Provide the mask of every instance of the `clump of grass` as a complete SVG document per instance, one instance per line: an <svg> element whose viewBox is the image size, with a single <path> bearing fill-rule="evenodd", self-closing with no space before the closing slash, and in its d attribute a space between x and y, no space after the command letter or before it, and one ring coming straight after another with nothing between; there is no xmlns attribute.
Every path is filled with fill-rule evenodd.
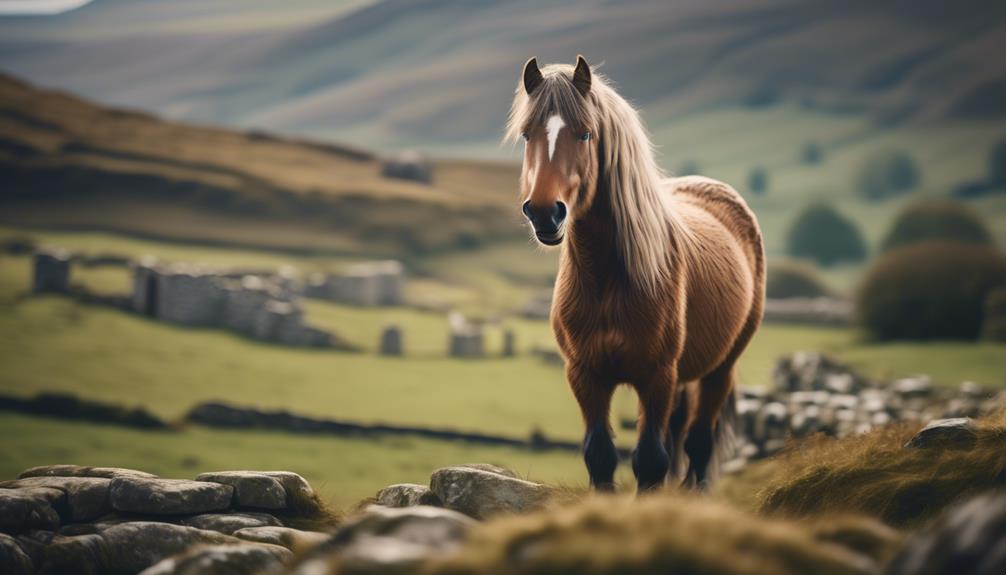
<svg viewBox="0 0 1006 575"><path fill-rule="evenodd" d="M804 517L837 512L857 512L878 518L893 526L913 527L937 514L951 504L968 496L1006 483L1006 410L978 422L977 441L973 447L963 448L948 445L925 448L905 448L904 444L919 430L918 426L901 425L878 429L864 436L842 439L813 438L795 446L776 459L776 471L759 495L761 512L792 517Z"/></svg>
<svg viewBox="0 0 1006 575"><path fill-rule="evenodd" d="M437 575L462 575L478 573L516 574L595 575L637 573L750 574L761 573L794 574L798 573L847 574L877 571L879 563L870 556L887 557L887 543L861 544L871 552L863 554L841 544L841 537L826 537L798 523L759 518L710 499L671 493L664 493L636 498L624 496L591 497L578 504L562 507L556 506L532 514L493 520L478 527L460 553L430 567L428 572ZM861 526L865 520L857 519L858 527L848 529L861 534L869 531Z"/></svg>

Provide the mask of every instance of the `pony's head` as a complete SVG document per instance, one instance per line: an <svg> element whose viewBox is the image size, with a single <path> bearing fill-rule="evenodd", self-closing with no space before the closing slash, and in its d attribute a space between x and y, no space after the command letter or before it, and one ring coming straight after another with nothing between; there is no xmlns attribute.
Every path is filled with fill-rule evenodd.
<svg viewBox="0 0 1006 575"><path fill-rule="evenodd" d="M520 137L525 141L523 168L520 182L522 211L530 223L539 242L551 246L559 245L564 237L567 221L577 218L588 210L597 189L598 159L594 103L591 97L592 73L584 57L578 56L576 66L553 64L540 69L534 57L525 64L510 115L508 136L514 140Z"/></svg>

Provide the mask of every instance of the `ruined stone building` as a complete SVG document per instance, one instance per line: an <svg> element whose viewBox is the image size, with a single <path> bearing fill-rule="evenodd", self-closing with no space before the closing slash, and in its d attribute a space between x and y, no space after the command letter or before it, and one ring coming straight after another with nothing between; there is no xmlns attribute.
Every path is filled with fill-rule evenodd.
<svg viewBox="0 0 1006 575"><path fill-rule="evenodd" d="M360 263L350 266L339 275L329 276L314 274L309 277L304 289L304 294L309 297L331 300L351 305L368 306L402 305L403 301L403 291L405 279L404 268L400 262L392 260Z"/></svg>
<svg viewBox="0 0 1006 575"><path fill-rule="evenodd" d="M190 326L219 327L259 340L294 346L327 347L335 344L332 334L305 323L303 313L288 289L263 277L249 275L236 279L196 266L159 264L155 259L145 258L135 264L132 306L136 312L175 324Z"/></svg>

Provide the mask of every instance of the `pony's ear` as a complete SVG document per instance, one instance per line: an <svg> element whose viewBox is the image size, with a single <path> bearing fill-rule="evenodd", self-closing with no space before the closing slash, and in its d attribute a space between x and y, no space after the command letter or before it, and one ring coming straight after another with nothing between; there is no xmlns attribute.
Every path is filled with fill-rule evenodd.
<svg viewBox="0 0 1006 575"><path fill-rule="evenodd" d="M535 57L531 57L526 63L523 70L523 83L526 94L531 94L541 83L543 81L543 77L539 68Z"/></svg>
<svg viewBox="0 0 1006 575"><path fill-rule="evenodd" d="M591 72L588 63L582 55L577 55L577 63L574 72L572 82L582 96L586 96L591 87Z"/></svg>

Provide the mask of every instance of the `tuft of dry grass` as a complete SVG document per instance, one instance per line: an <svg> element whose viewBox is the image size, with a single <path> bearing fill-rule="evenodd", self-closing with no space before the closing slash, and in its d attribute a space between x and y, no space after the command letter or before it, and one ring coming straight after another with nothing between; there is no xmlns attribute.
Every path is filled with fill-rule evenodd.
<svg viewBox="0 0 1006 575"><path fill-rule="evenodd" d="M439 575L462 575L480 573L535 575L595 575L644 573L743 574L846 574L875 572L898 539L889 529L863 518L831 520L828 529L809 528L799 523L759 518L710 499L686 494L666 492L636 498L625 496L593 496L574 506L554 506L533 514L495 520L479 526L459 554L429 566L428 573Z"/></svg>
<svg viewBox="0 0 1006 575"><path fill-rule="evenodd" d="M760 512L791 517L805 517L838 512L866 514L898 527L914 527L937 514L948 506L971 495L1006 483L1006 410L978 422L978 441L972 448L948 445L919 448L905 448L904 444L920 429L917 425L890 426L862 436L837 440L820 437L796 445L774 460L775 472L758 495Z"/></svg>

